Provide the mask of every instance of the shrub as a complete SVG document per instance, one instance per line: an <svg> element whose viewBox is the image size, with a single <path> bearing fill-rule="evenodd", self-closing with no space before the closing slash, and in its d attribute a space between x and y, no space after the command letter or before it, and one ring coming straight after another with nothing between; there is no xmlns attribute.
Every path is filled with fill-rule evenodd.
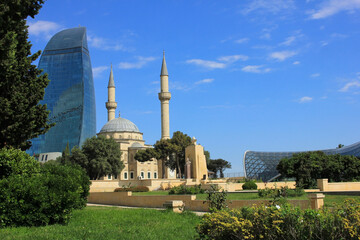
<svg viewBox="0 0 360 240"><path fill-rule="evenodd" d="M276 198L285 197L283 198L292 197L297 197L302 196L306 193L305 192L302 188L290 189L286 186L285 187L270 189L272 188L259 189L258 192L258 196L262 198Z"/></svg>
<svg viewBox="0 0 360 240"><path fill-rule="evenodd" d="M208 200L203 202L205 203L208 202L209 206L209 211L212 212L218 211L221 210L226 209L228 208L226 200L227 198L227 192L223 190L221 191L219 191L219 187L216 185L211 185L209 190L205 191L208 195L206 199Z"/></svg>
<svg viewBox="0 0 360 240"><path fill-rule="evenodd" d="M11 149L2 148L0 151L0 179L6 178L13 174L17 174L25 176L29 176L40 172L40 164L32 157L26 153L20 150L9 148Z"/></svg>
<svg viewBox="0 0 360 240"><path fill-rule="evenodd" d="M201 184L198 185L187 187L183 185L177 186L174 187L169 190L169 195L173 195L174 194L178 195L185 194L190 194L194 195L197 194L201 194L205 192L201 187Z"/></svg>
<svg viewBox="0 0 360 240"><path fill-rule="evenodd" d="M360 232L360 203L353 200L347 200L344 204L333 208L324 208L320 210L301 210L298 208L287 204L280 206L261 206L257 207L237 209L224 211L219 211L212 214L206 214L197 228L199 234L201 239L302 239L306 240L319 239L327 239L331 240L344 239L358 239Z"/></svg>
<svg viewBox="0 0 360 240"><path fill-rule="evenodd" d="M129 192L127 191L136 192L148 192L149 190L149 188L145 186L138 186L134 187L129 187L117 188L113 191L116 192Z"/></svg>
<svg viewBox="0 0 360 240"><path fill-rule="evenodd" d="M64 184L61 184L62 189L60 189L58 193L62 195L61 191L72 191L78 193L78 197L75 202L73 208L77 209L81 209L85 207L87 202L87 198L89 194L90 187L91 181L90 183L89 177L86 173L84 169L82 169L79 165L75 165L71 164L69 165L47 164L43 164L41 171L46 174L55 175L57 179L63 179ZM50 183L49 187L51 188L54 186ZM59 184L57 180L56 183Z"/></svg>
<svg viewBox="0 0 360 240"><path fill-rule="evenodd" d="M41 169L38 163L32 161L32 158L26 154L11 150L4 150L7 154L1 162L12 163L6 165L7 173L7 177L0 180L0 227L15 226L36 226L57 223L67 223L70 218L73 209L83 208L86 204L86 198L88 194L90 182L84 171L76 166L64 166L52 164L44 165ZM19 163L13 164L13 159L17 159ZM31 163L26 163L27 159Z"/></svg>
<svg viewBox="0 0 360 240"><path fill-rule="evenodd" d="M255 190L257 189L257 185L255 181L256 180L249 180L245 182L242 186L243 190Z"/></svg>

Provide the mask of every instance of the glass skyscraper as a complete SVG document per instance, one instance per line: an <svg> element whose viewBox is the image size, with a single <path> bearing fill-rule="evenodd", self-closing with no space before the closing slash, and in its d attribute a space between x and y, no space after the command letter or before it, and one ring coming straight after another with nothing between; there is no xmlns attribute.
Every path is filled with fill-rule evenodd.
<svg viewBox="0 0 360 240"><path fill-rule="evenodd" d="M32 140L33 145L28 152L30 155L35 154L51 152L63 152L68 142L70 149L76 145L80 147L86 139L96 134L96 119L95 96L93 78L90 57L88 49L86 31L86 27L79 27L61 31L52 37L46 46L44 51L41 56L38 67L48 74L50 82L45 91L44 99L41 103L46 104L50 112L49 121L57 124L46 133Z"/></svg>

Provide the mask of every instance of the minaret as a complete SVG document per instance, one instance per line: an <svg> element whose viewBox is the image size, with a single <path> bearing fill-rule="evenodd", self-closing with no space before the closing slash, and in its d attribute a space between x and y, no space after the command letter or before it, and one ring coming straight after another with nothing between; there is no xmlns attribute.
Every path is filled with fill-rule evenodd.
<svg viewBox="0 0 360 240"><path fill-rule="evenodd" d="M106 102L106 107L108 111L108 121L109 121L115 118L115 111L117 107L117 103L115 101L115 87L113 73L112 66L111 64L111 69L108 86L108 102Z"/></svg>
<svg viewBox="0 0 360 240"><path fill-rule="evenodd" d="M171 93L169 92L168 81L168 73L166 65L165 56L165 50L163 53L163 57L161 71L160 77L161 85L161 91L158 95L159 99L161 103L161 139L170 139L169 117L169 101L171 98Z"/></svg>

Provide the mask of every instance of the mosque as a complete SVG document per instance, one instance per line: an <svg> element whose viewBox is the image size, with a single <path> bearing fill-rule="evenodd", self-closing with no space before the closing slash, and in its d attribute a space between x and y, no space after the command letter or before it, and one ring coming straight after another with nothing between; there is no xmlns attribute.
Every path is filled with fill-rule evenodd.
<svg viewBox="0 0 360 240"><path fill-rule="evenodd" d="M146 144L143 138L143 134L133 122L120 116L115 117L115 113L117 106L115 99L115 86L112 66L111 68L108 86L108 100L106 106L108 113L108 122L105 124L97 135L108 138L112 138L119 144L122 154L121 159L125 166L118 177L109 175L102 178L105 180L113 180L118 179L119 181L128 180L163 179L176 179L176 171L163 166L162 160L153 159L153 161L143 162L139 162L134 158L137 151L153 147ZM187 178L203 179L207 179L207 170L205 157L203 147L196 144L196 139L193 138L193 144L186 148L185 154L187 161L185 169ZM162 65L161 69L160 80L161 90L158 96L161 103L161 139L170 139L169 114L169 102L171 98L171 94L169 91L168 74L165 57L165 53L163 53Z"/></svg>

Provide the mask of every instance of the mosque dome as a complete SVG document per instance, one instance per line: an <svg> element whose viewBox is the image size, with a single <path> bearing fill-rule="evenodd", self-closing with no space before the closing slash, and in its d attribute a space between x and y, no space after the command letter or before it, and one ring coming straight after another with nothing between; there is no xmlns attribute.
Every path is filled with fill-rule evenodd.
<svg viewBox="0 0 360 240"><path fill-rule="evenodd" d="M132 148L143 148L145 147L140 144L141 143L136 142L132 144L131 147Z"/></svg>
<svg viewBox="0 0 360 240"><path fill-rule="evenodd" d="M104 125L100 131L100 133L115 132L131 132L140 133L140 132L137 126L132 122L131 121L124 118L118 117L120 118L115 118L111 120Z"/></svg>

